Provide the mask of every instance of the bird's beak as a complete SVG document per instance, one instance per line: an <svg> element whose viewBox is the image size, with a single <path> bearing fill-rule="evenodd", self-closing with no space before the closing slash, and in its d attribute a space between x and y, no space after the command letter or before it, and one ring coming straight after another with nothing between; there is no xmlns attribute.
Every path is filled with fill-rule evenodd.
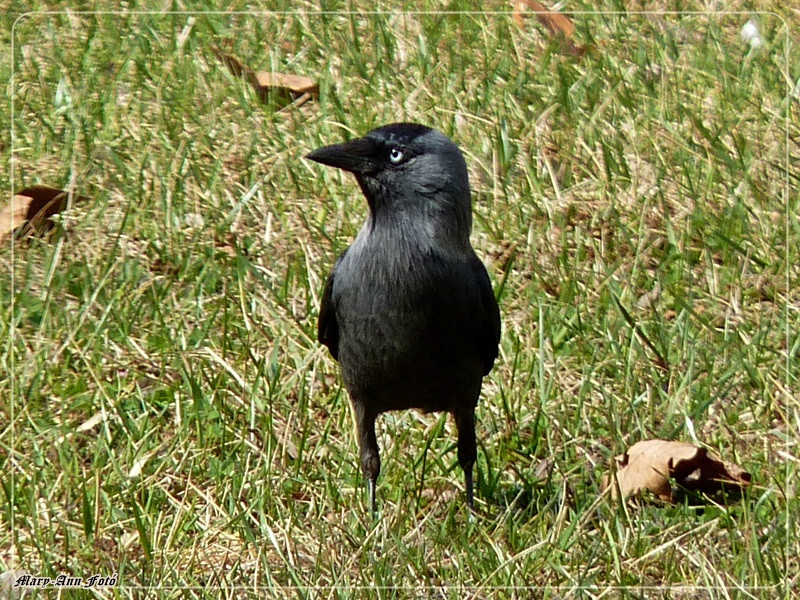
<svg viewBox="0 0 800 600"><path fill-rule="evenodd" d="M306 155L306 158L325 165L342 169L355 174L370 174L376 170L377 164L375 159L376 143L368 138L359 138L348 142L321 147Z"/></svg>

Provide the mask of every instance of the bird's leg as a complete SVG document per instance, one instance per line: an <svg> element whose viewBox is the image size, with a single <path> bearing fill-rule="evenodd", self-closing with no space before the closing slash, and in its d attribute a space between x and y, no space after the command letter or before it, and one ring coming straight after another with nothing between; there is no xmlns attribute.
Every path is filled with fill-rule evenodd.
<svg viewBox="0 0 800 600"><path fill-rule="evenodd" d="M375 414L367 411L362 403L354 402L361 468L364 475L368 481L370 507L373 517L376 513L376 483L380 470L380 461L379 450L375 433Z"/></svg>
<svg viewBox="0 0 800 600"><path fill-rule="evenodd" d="M473 479L473 466L477 457L477 450L474 417L474 409L467 409L453 413L458 431L458 457L459 463L464 472L467 501L470 510L474 510Z"/></svg>

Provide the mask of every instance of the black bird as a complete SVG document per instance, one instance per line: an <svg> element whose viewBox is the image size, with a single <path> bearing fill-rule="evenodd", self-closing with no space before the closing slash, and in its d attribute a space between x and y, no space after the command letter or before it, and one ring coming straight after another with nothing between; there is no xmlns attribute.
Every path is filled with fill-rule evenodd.
<svg viewBox="0 0 800 600"><path fill-rule="evenodd" d="M473 509L473 466L477 456L474 415L484 375L489 373L497 357L500 334L500 314L487 272L469 242L472 222L470 190L466 163L458 147L445 134L419 124L397 123L374 129L359 139L320 148L307 155L308 159L353 173L370 206L368 218L351 246L339 257L325 285L318 323L318 339L340 363L343 381L349 392L355 415L362 471L368 479L371 511L375 512L375 487L381 464L374 426L377 415L386 411L415 408L427 411L446 411L453 414L458 431L458 460L464 472L468 506Z"/></svg>

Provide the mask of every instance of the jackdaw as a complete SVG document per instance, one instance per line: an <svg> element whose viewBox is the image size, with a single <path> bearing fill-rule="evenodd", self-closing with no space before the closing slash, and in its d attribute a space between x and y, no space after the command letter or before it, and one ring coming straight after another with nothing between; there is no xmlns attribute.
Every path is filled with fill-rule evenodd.
<svg viewBox="0 0 800 600"><path fill-rule="evenodd" d="M374 129L361 138L320 148L306 155L311 160L353 173L369 205L369 216L354 241L338 259L325 285L318 321L318 339L340 363L342 377L354 409L362 471L368 480L371 511L376 510L375 487L381 464L374 426L377 415L386 411L414 408L426 411L446 411L453 414L458 431L458 460L464 472L468 506L473 509L473 466L477 456L474 414L482 383L497 358L500 335L500 314L487 271L469 243L472 223L470 190L466 163L458 147L443 133L415 123L396 123Z"/></svg>

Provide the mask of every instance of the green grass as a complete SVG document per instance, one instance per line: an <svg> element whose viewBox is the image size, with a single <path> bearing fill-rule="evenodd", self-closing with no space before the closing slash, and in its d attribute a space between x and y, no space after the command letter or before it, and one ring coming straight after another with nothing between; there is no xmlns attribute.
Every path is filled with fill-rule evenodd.
<svg viewBox="0 0 800 600"><path fill-rule="evenodd" d="M86 195L61 216L53 234L0 247L0 363L10 377L0 377L0 570L25 569L36 575L119 573L120 584L103 597L472 598L774 598L798 586L797 467L798 238L796 98L787 114L787 90L797 78L797 29L790 30L777 15L757 15L765 43L753 51L738 36L749 15L576 15L577 41L590 47L583 58L563 56L533 18L522 31L507 14L358 14L379 4L326 2L324 15L312 4L263 7L308 10L284 15L76 14L29 15L15 23L12 15L2 17L3 75L15 74L0 110L14 130L15 169L0 172L5 195L38 182ZM474 244L488 266L504 317L501 355L478 405L478 518L465 511L452 422L432 414L388 413L378 423L384 468L379 481L380 519L369 517L347 398L335 363L314 338L323 279L365 218L366 206L352 178L301 159L307 151L404 118L429 124L454 137L467 156L474 195ZM754 484L740 500L616 506L599 490L613 457L636 441L654 437L699 441L752 472ZM320 100L278 111L225 69L210 48L226 42L253 68L308 74L320 81ZM457 1L423 4L430 10L475 10L476 5ZM622 5L568 3L566 10L619 10ZM10 166L11 130L0 131L0 148ZM693 3L675 3L675 11L703 8Z"/></svg>

